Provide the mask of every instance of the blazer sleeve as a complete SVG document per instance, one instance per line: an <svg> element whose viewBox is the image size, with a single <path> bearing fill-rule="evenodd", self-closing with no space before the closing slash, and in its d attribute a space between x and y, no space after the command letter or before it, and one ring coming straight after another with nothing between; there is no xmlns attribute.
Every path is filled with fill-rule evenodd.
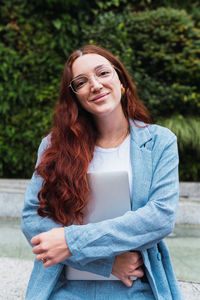
<svg viewBox="0 0 200 300"><path fill-rule="evenodd" d="M88 263L90 260L99 259L103 257L111 257L123 252L131 250L136 250L141 251L152 247L171 232L174 226L177 207L179 195L178 194L179 187L178 176L178 158L177 143L175 135L169 132L163 136L160 134L155 139L152 151L152 180L148 197L146 204L142 207L134 211L129 211L120 217L96 223L81 226L73 225L65 228L65 233L66 241L72 254L74 259L81 264Z"/></svg>
<svg viewBox="0 0 200 300"><path fill-rule="evenodd" d="M21 224L22 230L26 238L31 246L30 241L34 236L39 234L50 230L57 227L62 227L62 224L54 222L53 220L47 217L44 218L39 216L37 213L37 209L39 206L38 193L42 186L43 180L41 177L37 176L35 172L34 173L26 190L25 194L24 207L22 213L22 220ZM109 277L111 273L115 256L112 256L101 259L94 259L94 261L91 259L89 263L84 264L84 266L75 260L70 258L62 262L62 264L70 266L79 270L91 272L102 276ZM39 163L42 153L47 146L48 148L49 141L49 137L45 137L40 145L38 152L38 157L36 165Z"/></svg>

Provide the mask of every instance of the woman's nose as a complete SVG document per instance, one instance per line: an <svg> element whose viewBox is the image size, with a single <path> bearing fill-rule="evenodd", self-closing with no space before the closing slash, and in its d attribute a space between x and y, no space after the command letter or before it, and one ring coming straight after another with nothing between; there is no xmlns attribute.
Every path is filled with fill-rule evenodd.
<svg viewBox="0 0 200 300"><path fill-rule="evenodd" d="M90 79L90 85L91 91L97 90L101 88L102 88L102 83L94 76L93 75Z"/></svg>

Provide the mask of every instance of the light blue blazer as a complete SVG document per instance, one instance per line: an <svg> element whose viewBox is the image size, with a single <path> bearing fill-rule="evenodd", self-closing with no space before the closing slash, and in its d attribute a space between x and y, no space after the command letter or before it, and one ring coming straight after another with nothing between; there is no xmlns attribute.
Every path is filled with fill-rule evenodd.
<svg viewBox="0 0 200 300"><path fill-rule="evenodd" d="M132 210L120 217L110 220L103 221L95 224L79 225L72 225L65 228L66 241L72 254L70 258L63 262L45 269L42 263L35 260L27 291L26 300L47 300L54 291L64 266L69 265L80 270L88 271L108 277L111 272L115 256L120 253L132 250L138 250L142 253L146 274L154 296L156 300L178 300L183 298L173 271L167 247L162 239L172 232L174 226L179 196L177 141L175 135L167 129L157 125L152 125L142 128L137 127L130 120L131 135L132 192ZM42 184L42 179L34 173L26 191L22 220L22 229L28 241L34 236L42 232L61 226L49 218L43 218L36 214L39 203L37 196ZM38 152L38 164L42 151L50 144L50 136L43 139ZM111 299L118 299L117 296Z"/></svg>

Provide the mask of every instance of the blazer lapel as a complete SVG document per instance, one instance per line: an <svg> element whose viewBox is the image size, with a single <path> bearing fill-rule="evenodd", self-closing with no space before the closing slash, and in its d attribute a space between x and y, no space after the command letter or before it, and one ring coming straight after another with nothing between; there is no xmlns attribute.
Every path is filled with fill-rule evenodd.
<svg viewBox="0 0 200 300"><path fill-rule="evenodd" d="M151 155L152 143L152 137L148 129L148 126L144 127L138 127L130 120L131 138L131 146L130 153L131 157L132 173L132 193L131 197L132 203L132 210L136 210L146 204L148 200L149 192L151 183L152 175L152 159ZM145 126L145 124L137 121L138 126Z"/></svg>

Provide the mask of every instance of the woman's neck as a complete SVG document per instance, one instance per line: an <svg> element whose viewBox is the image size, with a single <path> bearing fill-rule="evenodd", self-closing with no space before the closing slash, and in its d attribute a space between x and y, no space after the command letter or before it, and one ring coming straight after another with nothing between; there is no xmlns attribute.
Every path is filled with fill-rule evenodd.
<svg viewBox="0 0 200 300"><path fill-rule="evenodd" d="M114 148L120 145L125 139L129 133L129 123L125 117L123 113L116 116L116 115L112 117L111 115L107 116L105 116L102 118L95 119L99 134L96 143L96 145L101 147L104 148Z"/></svg>

